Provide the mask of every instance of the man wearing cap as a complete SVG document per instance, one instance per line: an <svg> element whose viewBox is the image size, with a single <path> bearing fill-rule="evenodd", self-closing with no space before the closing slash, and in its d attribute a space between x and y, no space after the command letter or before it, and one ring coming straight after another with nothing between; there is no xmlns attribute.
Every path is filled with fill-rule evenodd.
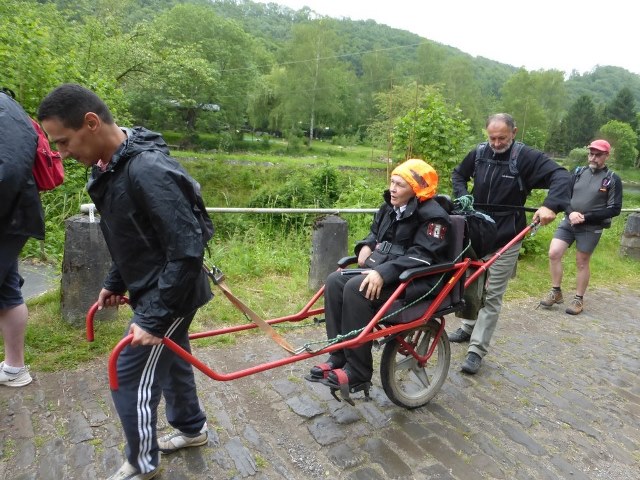
<svg viewBox="0 0 640 480"><path fill-rule="evenodd" d="M540 151L515 141L517 130L513 116L503 113L490 115L486 123L488 141L469 152L452 173L453 190L456 197L469 196L468 185L473 178L473 205L480 206L495 220L497 229L495 251L506 245L521 231L526 227L527 221L523 207L532 189L549 189L542 204L533 215L533 220L543 226L554 220L557 213L564 210L569 203L569 172ZM514 274L522 242L518 242L506 251L491 265L484 291L484 306L471 312L465 312L461 327L449 336L449 340L457 343L469 341L467 355L460 370L473 375L479 370L483 358L487 354L491 339L496 327L502 304L502 299L510 280Z"/></svg>
<svg viewBox="0 0 640 480"><path fill-rule="evenodd" d="M438 176L435 170L423 160L411 159L396 167L392 172L389 189L383 193L384 202L375 215L369 234L365 239L357 243L354 250L360 267L367 268L362 275L344 275L338 270L327 277L324 296L326 327L328 339L360 329L367 325L377 311L391 295L399 283L399 276L405 270L449 261L450 218L446 211L434 199L438 183ZM356 348L333 351L325 363L312 368L306 379L310 381L320 381L333 388L347 383L352 390L369 384L373 373L373 361L370 342ZM439 276L428 276L413 282L405 292L405 299L410 301L421 297L435 286Z"/></svg>
<svg viewBox="0 0 640 480"><path fill-rule="evenodd" d="M565 310L568 314L577 315L583 311L583 298L590 279L590 259L600 239L604 228L610 228L612 218L620 214L622 203L622 183L620 177L608 168L606 163L610 155L610 144L605 140L600 139L592 142L588 147L588 166L577 167L572 176L571 202L565 213L565 217L556 230L549 249L549 259L552 288L545 298L540 301L540 305L547 307L564 302L561 287L563 272L562 258L569 247L576 242L576 294Z"/></svg>

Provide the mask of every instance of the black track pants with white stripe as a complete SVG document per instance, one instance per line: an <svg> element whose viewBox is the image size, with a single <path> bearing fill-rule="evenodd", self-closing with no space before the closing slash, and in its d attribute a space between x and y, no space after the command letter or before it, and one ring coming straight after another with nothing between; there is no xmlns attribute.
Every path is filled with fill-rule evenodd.
<svg viewBox="0 0 640 480"><path fill-rule="evenodd" d="M157 408L162 394L165 398L167 421L174 427L186 433L198 433L204 424L206 417L199 404L192 366L168 349L164 345L131 347L129 344L120 354L117 364L119 389L112 392L112 397L123 427L127 443L125 453L128 461L142 473L151 471L160 464L156 430L157 418ZM176 318L165 335L189 352L188 330L195 312L184 317Z"/></svg>

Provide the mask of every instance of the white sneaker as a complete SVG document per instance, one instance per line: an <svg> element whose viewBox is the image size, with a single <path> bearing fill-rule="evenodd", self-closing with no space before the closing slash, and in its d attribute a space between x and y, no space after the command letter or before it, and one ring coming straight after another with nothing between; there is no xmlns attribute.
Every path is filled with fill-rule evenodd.
<svg viewBox="0 0 640 480"><path fill-rule="evenodd" d="M21 387L27 385L32 382L32 378L29 373L27 366L21 368L19 372L15 373L9 373L4 370L4 361L0 363L0 385L4 385L10 387Z"/></svg>
<svg viewBox="0 0 640 480"><path fill-rule="evenodd" d="M106 480L146 480L151 479L157 475L160 470L157 466L153 471L146 473L141 473L133 466L126 460L123 465L117 471Z"/></svg>
<svg viewBox="0 0 640 480"><path fill-rule="evenodd" d="M182 448L199 446L204 445L208 442L208 427L206 421L198 434L193 435L189 435L178 430L177 430L158 439L158 443L161 453L166 454L172 453Z"/></svg>

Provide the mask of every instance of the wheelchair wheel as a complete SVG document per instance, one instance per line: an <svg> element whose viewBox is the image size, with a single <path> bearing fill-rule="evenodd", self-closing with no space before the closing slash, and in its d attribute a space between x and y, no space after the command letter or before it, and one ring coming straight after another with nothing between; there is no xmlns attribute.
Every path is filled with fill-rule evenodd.
<svg viewBox="0 0 640 480"><path fill-rule="evenodd" d="M433 354L424 365L420 366L416 358L396 338L386 344L381 359L381 381L385 392L390 400L396 404L405 408L411 409L420 407L428 403L437 393L442 386L448 374L450 362L450 345L447 334L443 331L434 348ZM419 355L425 355L432 346L440 326L438 321L432 319L420 328L401 333L402 337Z"/></svg>

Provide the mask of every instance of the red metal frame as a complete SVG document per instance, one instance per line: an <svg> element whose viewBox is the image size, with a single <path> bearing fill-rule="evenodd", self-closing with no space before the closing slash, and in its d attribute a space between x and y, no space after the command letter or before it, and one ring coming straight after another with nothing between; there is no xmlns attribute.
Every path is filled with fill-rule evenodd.
<svg viewBox="0 0 640 480"><path fill-rule="evenodd" d="M419 327L432 318L455 285L470 268L477 270L465 280L465 288L469 286L501 256L504 252L523 239L534 226L532 223L487 261L465 259L457 263L433 270L421 277L454 272L423 314L417 319L408 323L385 325L379 323L389 310L394 301L402 294L410 282L402 282L357 337L334 344L313 352L304 352L229 373L220 373L210 368L169 338L164 337L162 341L165 346L209 377L218 381L228 381L247 376L345 348L351 348L380 338L402 333ZM324 285L316 292L308 303L296 314L266 320L271 325L286 322L297 322L325 312L323 307L313 308L315 304L324 294ZM109 383L112 390L118 390L117 359L122 350L131 342L133 335L128 334L112 350L108 363ZM425 364L433 353L440 337L444 334L445 324L444 317L440 317L440 327L431 347L422 357L399 335L398 339L406 350L417 359L421 366ZM189 339L195 339L223 335L256 328L254 323L189 334ZM89 310L86 317L86 335L88 341L94 341L94 323L93 318L98 307L96 302Z"/></svg>

